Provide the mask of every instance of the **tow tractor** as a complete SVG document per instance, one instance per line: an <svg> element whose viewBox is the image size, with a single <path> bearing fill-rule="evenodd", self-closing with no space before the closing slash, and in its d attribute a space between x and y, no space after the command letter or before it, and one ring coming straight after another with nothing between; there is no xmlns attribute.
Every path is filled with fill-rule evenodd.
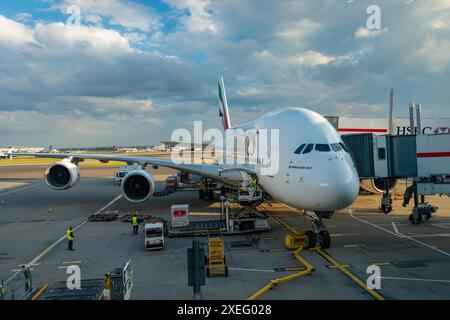
<svg viewBox="0 0 450 320"><path fill-rule="evenodd" d="M144 227L145 241L145 249L148 250L153 250L162 249L164 246L164 226L162 222L156 222L154 223L146 223Z"/></svg>

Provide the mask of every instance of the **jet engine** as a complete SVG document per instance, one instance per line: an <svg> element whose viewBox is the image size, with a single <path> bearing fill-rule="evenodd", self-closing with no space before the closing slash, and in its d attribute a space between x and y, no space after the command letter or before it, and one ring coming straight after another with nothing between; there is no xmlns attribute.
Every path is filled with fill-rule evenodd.
<svg viewBox="0 0 450 320"><path fill-rule="evenodd" d="M399 183L397 179L396 179L374 178L376 179L367 179L361 180L360 187L364 190L374 194L382 194L384 191L384 185L386 179L387 181L387 185L389 189L389 191L393 191L397 188Z"/></svg>
<svg viewBox="0 0 450 320"><path fill-rule="evenodd" d="M152 176L146 171L142 169L139 169L129 172L123 179L121 183L122 192L124 196L127 200L131 202L138 203L146 201L153 193L155 188L155 182Z"/></svg>
<svg viewBox="0 0 450 320"><path fill-rule="evenodd" d="M65 159L48 167L45 173L44 178L47 185L51 188L57 190L61 190L68 189L76 185L80 178L80 172L78 166L70 161L69 159Z"/></svg>

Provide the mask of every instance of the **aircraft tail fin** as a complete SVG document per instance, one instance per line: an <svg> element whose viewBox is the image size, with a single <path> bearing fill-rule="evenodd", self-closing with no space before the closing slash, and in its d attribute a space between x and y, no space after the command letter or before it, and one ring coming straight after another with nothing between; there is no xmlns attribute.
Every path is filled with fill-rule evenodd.
<svg viewBox="0 0 450 320"><path fill-rule="evenodd" d="M222 118L223 126L225 130L231 128L231 125L229 113L225 88L223 76L219 79L218 86L219 110L219 117L221 117Z"/></svg>

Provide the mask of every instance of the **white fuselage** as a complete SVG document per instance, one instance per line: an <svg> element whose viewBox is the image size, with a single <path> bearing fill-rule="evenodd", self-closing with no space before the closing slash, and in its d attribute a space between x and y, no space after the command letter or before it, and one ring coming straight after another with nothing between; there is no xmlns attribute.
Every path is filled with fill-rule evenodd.
<svg viewBox="0 0 450 320"><path fill-rule="evenodd" d="M251 140L256 133L265 128L269 133L272 128L279 131L279 161L278 170L272 174L264 174L262 168L268 165L256 163L248 165L256 170L259 184L263 189L273 197L287 204L295 207L318 212L329 212L344 208L352 204L358 195L359 187L359 178L351 156L343 148L339 148L339 143L343 143L341 137L333 126L322 116L310 110L301 108L290 108L267 114L253 121L232 129L241 129L248 134L235 134L238 143L248 144L243 139ZM308 144L314 145L310 152L304 152ZM294 152L304 143L303 152ZM330 147L333 143L335 151Z"/></svg>

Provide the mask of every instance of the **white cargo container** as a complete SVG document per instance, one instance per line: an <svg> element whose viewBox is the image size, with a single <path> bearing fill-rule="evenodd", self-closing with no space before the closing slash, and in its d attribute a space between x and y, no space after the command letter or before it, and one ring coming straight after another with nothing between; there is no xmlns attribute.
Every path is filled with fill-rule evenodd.
<svg viewBox="0 0 450 320"><path fill-rule="evenodd" d="M189 206L188 204L184 204L182 205L173 205L172 204L171 209L172 227L176 228L179 227L184 227L189 225Z"/></svg>

